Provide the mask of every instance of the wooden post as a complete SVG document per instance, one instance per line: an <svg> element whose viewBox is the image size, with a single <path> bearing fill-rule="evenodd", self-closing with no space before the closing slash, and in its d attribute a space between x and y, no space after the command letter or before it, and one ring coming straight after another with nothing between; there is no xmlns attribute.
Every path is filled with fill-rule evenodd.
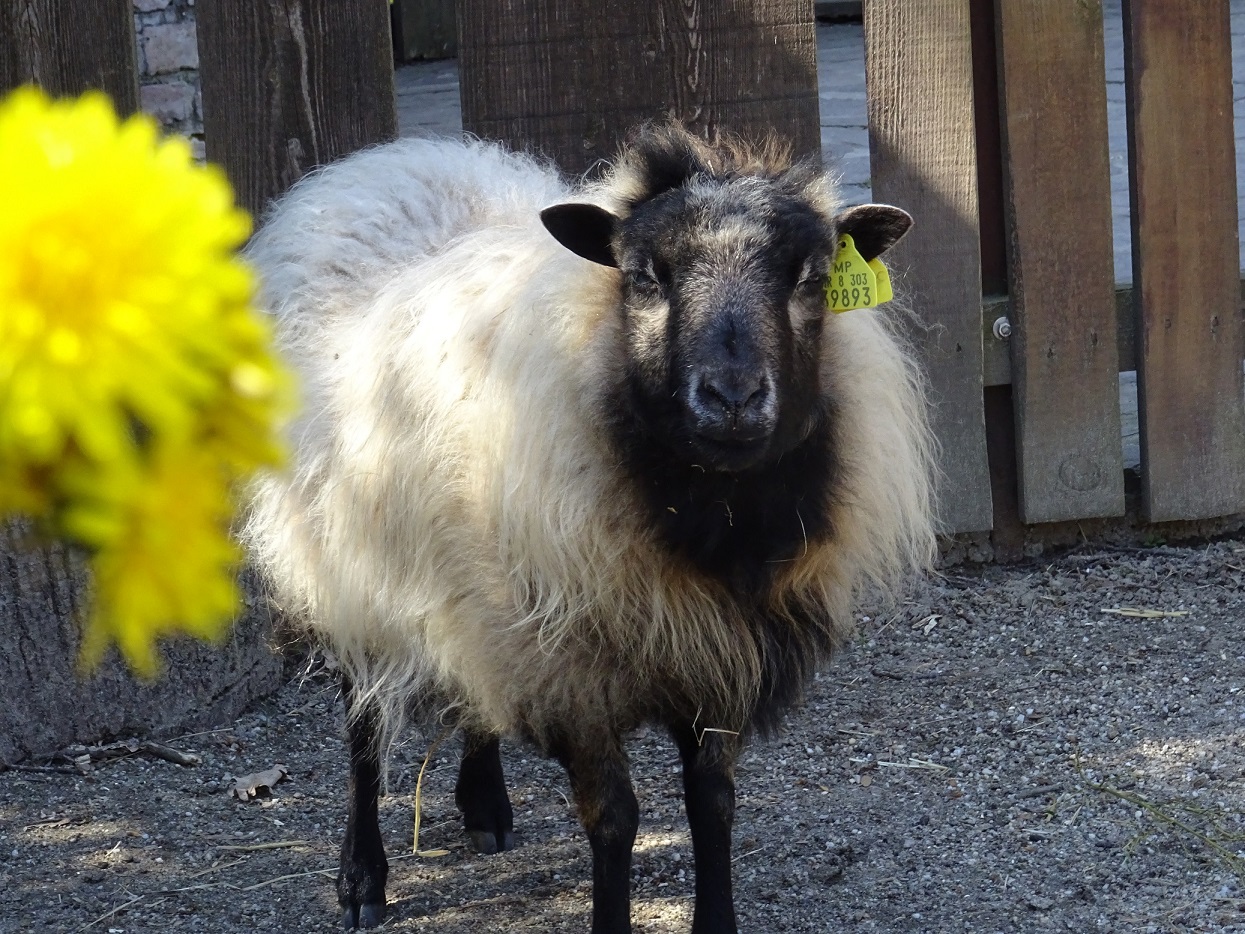
<svg viewBox="0 0 1245 934"><path fill-rule="evenodd" d="M397 137L388 2L379 0L342 3L335 0L200 0L197 7L205 133L208 158L225 166L242 205L256 214L309 170L371 144Z"/></svg>
<svg viewBox="0 0 1245 934"><path fill-rule="evenodd" d="M894 250L893 266L904 274L905 283L927 330L917 338L924 348L935 408L934 423L942 448L941 518L948 531L990 530L993 521L982 390L981 271L969 0L869 0L864 7L873 197L904 207L917 219L913 232Z"/></svg>
<svg viewBox="0 0 1245 934"><path fill-rule="evenodd" d="M1166 0L1124 4L1124 15L1135 293L1137 314L1140 427L1144 507L1150 521L1216 517L1245 511L1245 417L1242 357L1245 352L1245 327L1240 310L1237 186L1233 120L1232 56L1228 0L1205 0L1192 4Z"/></svg>
<svg viewBox="0 0 1245 934"><path fill-rule="evenodd" d="M1079 3L1042 0L997 0L999 69L1013 331L1011 341L1013 391L1016 410L1021 516L1027 524L1120 515L1125 510L1119 401L1102 9L1098 0Z"/></svg>
<svg viewBox="0 0 1245 934"><path fill-rule="evenodd" d="M752 3L690 3L685 0L623 0L607 4L589 0L516 0L500 5L486 0L460 0L458 5L461 86L464 130L553 157L568 172L580 173L601 158L610 158L631 126L671 113L707 134L721 128L753 137L771 129L792 142L799 153L819 154L819 121L812 5L804 0L758 0Z"/></svg>
<svg viewBox="0 0 1245 934"><path fill-rule="evenodd" d="M107 93L122 116L138 110L138 85L132 0L0 0L0 92L30 81L55 96L77 95L88 89L100 89Z"/></svg>

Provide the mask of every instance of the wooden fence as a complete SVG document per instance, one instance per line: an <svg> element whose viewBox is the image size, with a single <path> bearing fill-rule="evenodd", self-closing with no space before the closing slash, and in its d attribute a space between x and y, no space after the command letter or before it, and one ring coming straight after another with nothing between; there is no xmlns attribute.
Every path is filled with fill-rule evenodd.
<svg viewBox="0 0 1245 934"><path fill-rule="evenodd" d="M1193 3L1123 1L1135 285L1120 292L1113 273L1102 8L1096 0L868 0L864 4L873 196L907 207L920 223L894 256L918 302L942 448L944 520L956 532L1121 515L1126 511L1117 373L1136 368L1140 393L1141 511L1152 523L1245 513L1245 325L1241 305L1228 0ZM811 0L705 3L692 0L508 0L458 0L459 49L464 129L550 154L574 172L609 154L632 123L671 110L698 128L777 129L806 153L820 149L815 39ZM197 11L208 157L225 165L247 207L258 210L309 169L396 133L388 4L378 0L198 0ZM130 0L5 0L0 6L0 88L31 79L61 93L102 86L127 110L137 106ZM1004 342L990 332L996 319L1007 318L1012 335Z"/></svg>

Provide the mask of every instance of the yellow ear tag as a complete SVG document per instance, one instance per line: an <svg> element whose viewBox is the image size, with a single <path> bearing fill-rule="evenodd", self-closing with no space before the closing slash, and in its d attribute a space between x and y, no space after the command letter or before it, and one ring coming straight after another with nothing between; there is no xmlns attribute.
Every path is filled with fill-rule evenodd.
<svg viewBox="0 0 1245 934"><path fill-rule="evenodd" d="M853 238L846 234L840 234L839 245L827 283L825 291L828 310L839 313L862 308L871 308L891 300L893 295L888 271L879 259L873 259L866 262L855 246Z"/></svg>

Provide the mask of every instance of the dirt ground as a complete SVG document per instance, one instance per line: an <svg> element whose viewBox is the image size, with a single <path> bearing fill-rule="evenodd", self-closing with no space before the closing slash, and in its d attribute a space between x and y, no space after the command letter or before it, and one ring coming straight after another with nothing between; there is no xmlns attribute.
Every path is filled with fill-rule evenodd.
<svg viewBox="0 0 1245 934"><path fill-rule="evenodd" d="M1245 930L1245 546L1230 540L1197 547L1083 548L1037 564L944 572L897 610L866 612L858 639L817 682L780 740L751 746L740 768L735 870L740 929L747 931L1197 932ZM335 677L316 659L283 690L223 730L169 739L167 745L201 758L197 766L178 765L144 752L93 764L85 774L62 759L0 775L0 932L328 932L339 926L332 881L344 818L345 758ZM382 822L391 858L389 931L587 931L590 863L560 770L518 746L505 751L520 846L507 854L482 858L468 851L451 795L458 740L438 749L425 780L421 848L448 854L411 856L414 788L427 740L413 733L393 755L392 793L382 801ZM690 927L691 855L679 795L678 759L667 739L653 731L631 743L643 821L634 859L634 923L639 931L684 932ZM278 765L289 771L268 795L244 802L230 795L236 779Z"/></svg>

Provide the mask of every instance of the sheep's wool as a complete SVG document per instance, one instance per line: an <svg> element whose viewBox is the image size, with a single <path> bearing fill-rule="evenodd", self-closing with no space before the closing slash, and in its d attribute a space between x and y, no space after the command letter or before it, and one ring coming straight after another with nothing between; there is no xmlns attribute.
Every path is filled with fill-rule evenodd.
<svg viewBox="0 0 1245 934"><path fill-rule="evenodd" d="M603 389L620 373L619 272L578 258L557 244L540 225L540 209L571 198L617 207L629 183L624 167L596 187L573 191L543 164L479 142L405 140L360 153L302 180L278 205L248 250L263 276L261 303L277 317L280 346L302 378L302 416L289 428L293 467L258 483L242 535L285 611L332 645L362 698L377 705L389 734L415 699L486 729L545 738L555 729L634 725L652 714L652 704L680 704L704 726L745 730L764 664L743 611L720 584L700 575L659 542L602 424ZM928 434L917 371L881 310L827 316L822 390L835 396L842 477L831 508L833 535L778 567L766 603L798 627L811 607L833 642L848 632L852 600L868 585L888 588L931 555Z"/></svg>

